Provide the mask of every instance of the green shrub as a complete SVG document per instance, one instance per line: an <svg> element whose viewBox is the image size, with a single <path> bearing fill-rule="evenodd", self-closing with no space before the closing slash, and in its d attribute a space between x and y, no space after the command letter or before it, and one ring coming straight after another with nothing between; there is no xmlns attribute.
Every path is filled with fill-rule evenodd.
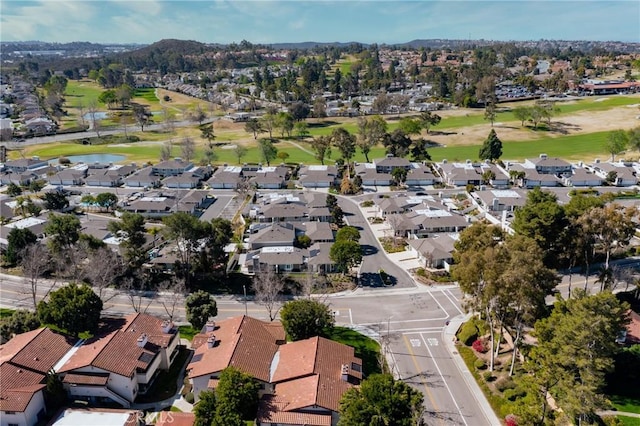
<svg viewBox="0 0 640 426"><path fill-rule="evenodd" d="M486 369L486 365L485 361L481 359L477 359L474 363L474 367L479 370L483 370Z"/></svg>
<svg viewBox="0 0 640 426"><path fill-rule="evenodd" d="M503 377L499 379L498 379L495 384L496 388L499 392L503 392L509 389L513 389L517 388L515 383L511 377Z"/></svg>
<svg viewBox="0 0 640 426"><path fill-rule="evenodd" d="M470 346L478 337L478 329L472 319L471 321L465 322L462 326L457 336L460 341L467 346Z"/></svg>
<svg viewBox="0 0 640 426"><path fill-rule="evenodd" d="M483 373L483 377L486 382L492 382L494 379L495 381L495 376L493 376L493 372L489 371L487 371Z"/></svg>
<svg viewBox="0 0 640 426"><path fill-rule="evenodd" d="M365 200L367 201L363 201L360 205L363 207L372 207L374 204L375 203L371 200Z"/></svg>
<svg viewBox="0 0 640 426"><path fill-rule="evenodd" d="M194 396L192 392L190 392L185 395L185 399L188 403L193 404L194 402Z"/></svg>
<svg viewBox="0 0 640 426"><path fill-rule="evenodd" d="M512 389L506 389L504 392L504 397L510 401L514 401L525 396L526 392L517 386L516 388Z"/></svg>
<svg viewBox="0 0 640 426"><path fill-rule="evenodd" d="M424 268L419 268L415 271L416 275L423 277L426 277L426 272Z"/></svg>

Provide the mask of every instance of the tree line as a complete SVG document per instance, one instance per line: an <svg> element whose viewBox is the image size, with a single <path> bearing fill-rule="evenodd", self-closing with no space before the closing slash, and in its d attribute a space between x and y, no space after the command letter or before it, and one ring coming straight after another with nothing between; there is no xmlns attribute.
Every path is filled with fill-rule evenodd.
<svg viewBox="0 0 640 426"><path fill-rule="evenodd" d="M625 209L613 202L611 195L598 195L577 191L566 205L560 205L554 194L536 188L529 192L525 205L517 210L512 225L515 235L508 235L499 227L483 223L476 223L461 233L454 254L455 264L451 272L465 295L466 310L477 313L487 325L488 341L489 372L493 372L503 334L508 334L513 344L508 374L515 377L516 389L509 396L510 404L502 409L516 414L519 424L546 425L560 417L571 423L592 421L597 411L607 406L603 393L606 383L606 375L613 373L622 350L615 340L628 321L626 313L630 306L618 300L611 291L618 280L632 281L625 271L611 266L612 257L626 248L635 233L635 209ZM560 280L555 268L568 268L569 286L567 300L558 295L556 303L551 310L544 299L552 293ZM601 261L597 281L600 285L600 293L588 296L588 281L593 265ZM582 266L585 278L584 288L572 289L571 272L575 266ZM538 341L533 345L525 344L525 335L533 335ZM549 396L561 411L550 409Z"/></svg>

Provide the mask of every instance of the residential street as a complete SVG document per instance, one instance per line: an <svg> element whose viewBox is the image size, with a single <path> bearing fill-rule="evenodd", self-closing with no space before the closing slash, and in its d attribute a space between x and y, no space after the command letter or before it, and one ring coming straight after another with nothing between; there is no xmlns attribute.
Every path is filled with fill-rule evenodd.
<svg viewBox="0 0 640 426"><path fill-rule="evenodd" d="M361 268L359 274L359 285L363 287L384 287L378 272L382 269L389 275L394 283L392 288L398 288L415 287L415 283L406 270L397 265L387 257L357 203L351 198L339 196L339 203L345 214L345 221L348 225L356 227L360 232L361 238L359 243L363 246L364 256Z"/></svg>

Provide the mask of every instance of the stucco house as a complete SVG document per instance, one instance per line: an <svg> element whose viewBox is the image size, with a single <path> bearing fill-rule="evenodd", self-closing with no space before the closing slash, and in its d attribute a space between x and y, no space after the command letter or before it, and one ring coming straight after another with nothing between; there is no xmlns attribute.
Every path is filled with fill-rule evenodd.
<svg viewBox="0 0 640 426"><path fill-rule="evenodd" d="M138 395L143 395L150 389L161 370L168 370L178 353L179 333L173 323L147 314L137 313L128 315L122 319L115 319L110 322L108 331L81 343L57 370L70 397L96 402L115 402L126 408L130 407Z"/></svg>
<svg viewBox="0 0 640 426"><path fill-rule="evenodd" d="M339 402L344 392L360 383L363 376L362 361L355 356L353 347L318 337L286 343L284 329L279 321L268 322L245 316L239 316L220 321L208 322L202 332L194 337L192 344L196 351L188 368L189 378L193 386L194 397L198 400L201 392L215 387L222 371L227 367L232 366L254 377L260 384L260 401L256 423L261 426L282 425L313 425L332 426L337 424L339 417Z"/></svg>
<svg viewBox="0 0 640 426"><path fill-rule="evenodd" d="M44 393L46 386L46 376L74 346L77 340L45 328L40 328L35 330L17 335L4 344L0 345L0 426L7 426L15 425L30 426L37 424L44 419L46 412Z"/></svg>

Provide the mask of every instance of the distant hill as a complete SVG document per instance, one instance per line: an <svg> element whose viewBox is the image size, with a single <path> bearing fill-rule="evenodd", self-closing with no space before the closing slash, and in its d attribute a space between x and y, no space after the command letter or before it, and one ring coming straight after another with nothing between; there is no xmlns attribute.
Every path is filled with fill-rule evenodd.
<svg viewBox="0 0 640 426"><path fill-rule="evenodd" d="M270 44L268 45L274 49L280 49L284 50L289 49L310 49L318 47L347 47L356 44L364 46L368 46L368 44L361 43L353 41L354 42L322 42L306 41L308 42L284 43L278 43Z"/></svg>
<svg viewBox="0 0 640 426"><path fill-rule="evenodd" d="M211 49L209 46L203 43L191 40L164 39L128 53L128 55L137 56L143 56L148 55L152 52L162 52L166 54L173 53L187 55L201 54Z"/></svg>

